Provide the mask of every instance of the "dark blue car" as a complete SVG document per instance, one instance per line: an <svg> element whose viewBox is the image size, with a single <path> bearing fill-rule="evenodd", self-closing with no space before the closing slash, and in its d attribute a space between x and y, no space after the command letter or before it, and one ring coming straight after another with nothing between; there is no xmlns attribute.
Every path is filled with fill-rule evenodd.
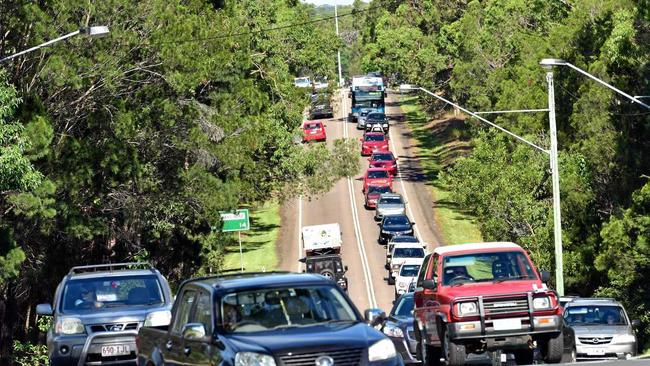
<svg viewBox="0 0 650 366"><path fill-rule="evenodd" d="M405 363L419 363L416 357L416 353L417 341L414 334L413 327L413 313L414 303L413 292L404 294L394 301L393 306L388 317L384 323L382 330L394 343L395 347L402 357Z"/></svg>
<svg viewBox="0 0 650 366"><path fill-rule="evenodd" d="M172 311L171 325L164 327L142 327L139 333L138 346L139 353L138 362L141 366L174 365L258 365L262 366L299 365L311 366L374 365L399 365L403 363L391 340L368 324L380 324L381 312L376 309L366 310L366 321L343 291L332 281L320 275L288 273L257 273L203 278L187 281L181 287Z"/></svg>

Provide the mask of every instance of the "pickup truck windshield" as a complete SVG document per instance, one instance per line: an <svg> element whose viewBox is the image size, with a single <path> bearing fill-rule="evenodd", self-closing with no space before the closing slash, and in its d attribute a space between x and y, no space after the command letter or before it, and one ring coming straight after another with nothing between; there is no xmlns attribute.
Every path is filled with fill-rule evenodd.
<svg viewBox="0 0 650 366"><path fill-rule="evenodd" d="M246 291L231 293L224 296L221 301L221 327L227 332L238 333L261 332L282 328L310 326L320 324L343 322L355 322L359 320L351 306L334 286L325 286L317 287L304 287L281 288Z"/></svg>
<svg viewBox="0 0 650 366"><path fill-rule="evenodd" d="M564 316L570 326L609 325L627 325L627 321L622 308L618 306L585 305L587 306L573 306L566 309Z"/></svg>
<svg viewBox="0 0 650 366"><path fill-rule="evenodd" d="M160 284L155 276L148 276L139 275L131 276L102 277L70 280L66 283L61 302L62 312L84 312L111 311L118 307L139 306L148 306L160 304L164 302Z"/></svg>
<svg viewBox="0 0 650 366"><path fill-rule="evenodd" d="M531 264L525 255L522 252L514 251L512 252L493 252L451 256L445 257L443 261L443 285L454 285L469 282L485 282L492 281L497 282L519 280L536 280L537 276Z"/></svg>

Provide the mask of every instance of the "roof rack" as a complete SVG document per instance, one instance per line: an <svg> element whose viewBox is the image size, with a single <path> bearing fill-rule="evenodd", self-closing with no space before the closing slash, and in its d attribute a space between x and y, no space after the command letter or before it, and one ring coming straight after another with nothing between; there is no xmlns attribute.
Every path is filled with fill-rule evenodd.
<svg viewBox="0 0 650 366"><path fill-rule="evenodd" d="M182 282L181 286L186 283L212 279L228 278L240 276L252 276L257 275L276 274L280 274L295 273L297 272L285 271L249 272L225 273L221 272L223 273L188 279ZM225 271L230 272L230 269Z"/></svg>
<svg viewBox="0 0 650 366"><path fill-rule="evenodd" d="M147 262L133 262L129 263L115 263L95 265L80 266L76 266L71 268L68 274L71 275L89 272L93 272L108 271L110 272L124 270L130 270L143 269L150 270L154 273L155 269L151 264Z"/></svg>
<svg viewBox="0 0 650 366"><path fill-rule="evenodd" d="M618 302L618 300L614 298L598 297L578 297L574 299L573 298L572 302L586 302L597 301L601 301L606 302L604 301L613 302Z"/></svg>

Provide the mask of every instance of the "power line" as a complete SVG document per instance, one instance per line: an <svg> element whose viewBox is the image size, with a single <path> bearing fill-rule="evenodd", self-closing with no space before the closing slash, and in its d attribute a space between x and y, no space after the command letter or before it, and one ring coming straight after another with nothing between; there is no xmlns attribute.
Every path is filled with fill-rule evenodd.
<svg viewBox="0 0 650 366"><path fill-rule="evenodd" d="M335 19L337 16L333 15L332 16L324 17L297 23L295 23L253 31L241 32L223 35L200 38L193 38L189 39L152 43L146 45L173 44L177 44L195 42L211 41L242 36L260 34L278 30L286 29L308 25ZM372 6L359 10L354 10L348 13L340 14L337 17L340 18L366 12L380 8L380 6Z"/></svg>

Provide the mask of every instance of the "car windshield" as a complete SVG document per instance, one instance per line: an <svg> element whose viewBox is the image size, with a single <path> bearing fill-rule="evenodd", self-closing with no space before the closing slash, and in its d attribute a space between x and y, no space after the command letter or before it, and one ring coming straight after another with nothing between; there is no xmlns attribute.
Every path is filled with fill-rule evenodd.
<svg viewBox="0 0 650 366"><path fill-rule="evenodd" d="M96 278L76 279L67 282L63 290L63 295L61 300L62 312L112 311L115 307L146 306L161 304L164 302L161 287L156 276L140 276L100 277Z"/></svg>
<svg viewBox="0 0 650 366"><path fill-rule="evenodd" d="M386 216L384 220L384 225L410 225L410 223L407 217L402 215L397 215L393 216Z"/></svg>
<svg viewBox="0 0 650 366"><path fill-rule="evenodd" d="M220 325L226 332L239 333L262 332L282 328L311 326L316 324L348 322L355 322L359 320L352 306L335 286L310 286L308 287L295 287L252 290L230 293L224 296L219 304L221 315Z"/></svg>
<svg viewBox="0 0 650 366"><path fill-rule="evenodd" d="M403 203L401 198L397 197L383 197L385 198L381 198L378 203L383 204L387 204L396 205L401 204Z"/></svg>
<svg viewBox="0 0 650 366"><path fill-rule="evenodd" d="M374 120L381 121L385 120L385 114L381 113L371 113L367 115L368 120Z"/></svg>
<svg viewBox="0 0 650 366"><path fill-rule="evenodd" d="M321 124L317 123L308 123L310 124L305 124L305 129L314 129L321 128Z"/></svg>
<svg viewBox="0 0 650 366"><path fill-rule="evenodd" d="M586 306L571 306L566 308L564 316L569 325L628 325L624 310L619 306L584 305Z"/></svg>
<svg viewBox="0 0 650 366"><path fill-rule="evenodd" d="M396 248L393 254L393 258L423 258L424 256L424 249L422 248Z"/></svg>
<svg viewBox="0 0 650 366"><path fill-rule="evenodd" d="M384 141L385 139L385 135L381 134L366 134L364 137L364 141Z"/></svg>
<svg viewBox="0 0 650 366"><path fill-rule="evenodd" d="M482 282L493 281L497 282L519 280L534 280L538 278L530 262L522 252L516 251L510 252L492 252L450 256L446 256L443 261L443 285L451 285L469 282Z"/></svg>
<svg viewBox="0 0 650 366"><path fill-rule="evenodd" d="M377 171L369 171L368 174L368 178L374 178L372 179L381 178L388 178L389 176L388 172L384 170L379 170Z"/></svg>
<svg viewBox="0 0 650 366"><path fill-rule="evenodd" d="M370 193L377 193L381 194L382 193L387 193L391 192L390 187L388 186L369 186L368 191Z"/></svg>
<svg viewBox="0 0 650 366"><path fill-rule="evenodd" d="M389 153L376 153L372 155L371 160L376 161L392 161L393 159L393 155Z"/></svg>
<svg viewBox="0 0 650 366"><path fill-rule="evenodd" d="M420 268L420 265L404 265L401 267L400 274L398 275L405 277L416 277Z"/></svg>
<svg viewBox="0 0 650 366"><path fill-rule="evenodd" d="M414 301L413 296L402 296L398 302L393 309L393 315L398 316L412 316L412 311L414 307Z"/></svg>

